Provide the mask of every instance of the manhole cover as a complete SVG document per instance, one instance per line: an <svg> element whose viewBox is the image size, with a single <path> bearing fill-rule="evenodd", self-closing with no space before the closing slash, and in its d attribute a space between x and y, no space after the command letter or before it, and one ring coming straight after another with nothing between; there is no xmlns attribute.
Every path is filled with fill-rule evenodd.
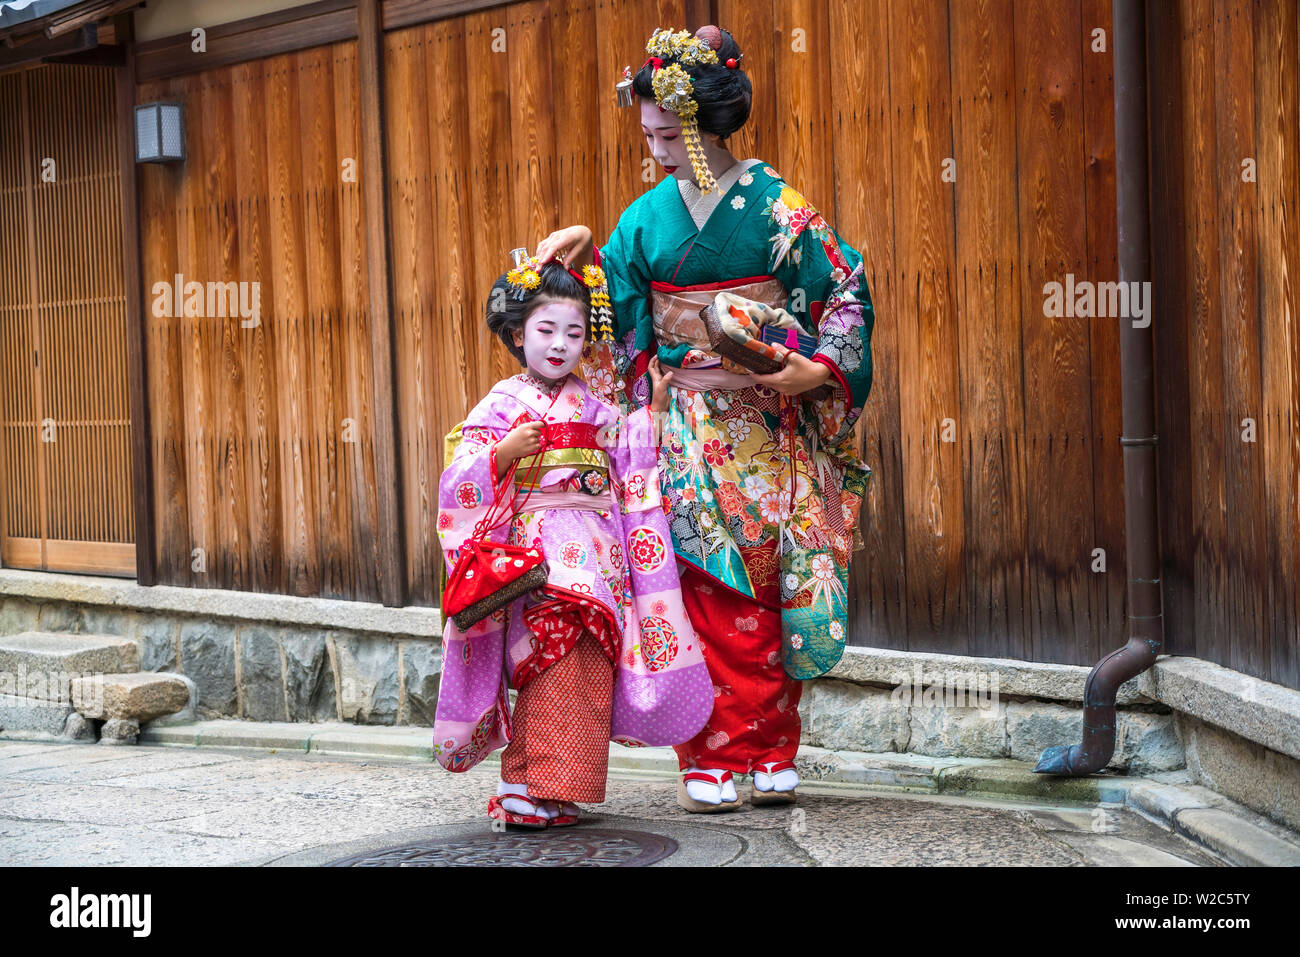
<svg viewBox="0 0 1300 957"><path fill-rule="evenodd" d="M521 866L528 867L633 867L650 865L676 852L680 846L670 838L647 832L590 828L570 828L560 830L491 832L429 840L366 852L331 862L326 866L356 867Z"/></svg>

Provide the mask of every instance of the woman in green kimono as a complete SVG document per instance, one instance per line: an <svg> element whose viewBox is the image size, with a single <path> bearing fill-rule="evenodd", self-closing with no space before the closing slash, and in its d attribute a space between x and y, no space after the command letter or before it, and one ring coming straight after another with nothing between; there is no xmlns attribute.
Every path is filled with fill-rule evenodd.
<svg viewBox="0 0 1300 957"><path fill-rule="evenodd" d="M853 450L852 430L870 390L873 313L859 252L842 242L820 213L765 161L733 158L724 141L748 119L752 93L732 34L710 25L694 34L657 31L647 46L648 61L619 85L624 103L637 95L647 147L669 176L628 206L605 246L592 251L590 230L580 225L556 231L538 246L539 259L595 260L607 277L614 314L615 347L592 350L579 370L591 389L631 408L649 399L645 370L653 357L676 370L660 455L661 483L688 610L703 648L715 690L715 710L701 734L676 748L684 774L678 793L682 807L704 812L730 809L740 804L731 773L753 774L755 804L794 801L801 681L823 674L840 660L847 635L848 558L861 543L856 521L870 471ZM769 375L750 374L713 351L698 311L722 290L791 314L817 344L811 358L791 350L783 370Z"/></svg>

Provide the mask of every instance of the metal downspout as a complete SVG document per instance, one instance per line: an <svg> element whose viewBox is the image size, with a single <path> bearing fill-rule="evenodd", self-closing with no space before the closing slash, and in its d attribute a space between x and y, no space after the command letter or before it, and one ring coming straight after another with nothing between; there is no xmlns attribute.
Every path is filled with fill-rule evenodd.
<svg viewBox="0 0 1300 957"><path fill-rule="evenodd" d="M1087 678L1082 741L1079 745L1049 747L1042 752L1034 771L1077 777L1099 771L1109 763L1115 749L1115 701L1119 685L1153 665L1163 645L1163 628L1158 527L1154 377L1151 300L1148 296L1147 326L1137 329L1130 318L1120 317L1123 447L1129 642L1101 659ZM1146 0L1112 0L1119 281L1123 283L1148 283L1151 277L1149 219L1146 30Z"/></svg>

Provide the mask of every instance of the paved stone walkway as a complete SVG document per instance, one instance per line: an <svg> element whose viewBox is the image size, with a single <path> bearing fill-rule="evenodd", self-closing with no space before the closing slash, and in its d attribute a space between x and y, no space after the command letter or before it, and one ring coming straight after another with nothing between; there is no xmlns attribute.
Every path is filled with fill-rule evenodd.
<svg viewBox="0 0 1300 957"><path fill-rule="evenodd" d="M491 832L483 808L496 783L497 767L488 764L457 776L428 763L362 761L308 754L0 741L0 865L202 865L323 863L408 841ZM657 833L679 845L662 864L745 865L1218 865L1222 862L1195 844L1124 807L1073 807L808 785L795 808L751 808L723 815L692 815L677 808L673 781L625 772L612 777L607 801L585 817L589 827Z"/></svg>

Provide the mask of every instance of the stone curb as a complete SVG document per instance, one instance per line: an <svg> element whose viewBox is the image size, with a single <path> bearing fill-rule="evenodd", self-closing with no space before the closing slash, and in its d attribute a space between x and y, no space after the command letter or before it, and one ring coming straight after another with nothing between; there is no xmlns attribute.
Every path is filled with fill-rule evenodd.
<svg viewBox="0 0 1300 957"><path fill-rule="evenodd" d="M1158 822L1208 848L1234 864L1245 866L1300 866L1300 836L1280 825L1203 786L1192 784L1144 780L1135 782L1129 791L1128 805Z"/></svg>
<svg viewBox="0 0 1300 957"><path fill-rule="evenodd" d="M860 684L892 688L904 684L918 688L940 679L949 672L980 678L987 682L996 680L997 694L1037 699L1064 701L1082 704L1085 684L1091 667L1000 658L967 656L854 646L847 646L842 658L824 677ZM1125 705L1154 702L1138 685L1138 676L1122 684L1117 691L1117 705Z"/></svg>
<svg viewBox="0 0 1300 957"><path fill-rule="evenodd" d="M884 788L916 793L996 797L1006 799L1091 805L1125 805L1200 844L1231 863L1249 866L1300 866L1300 837L1206 788L1177 781L1102 775L1085 778L1057 778L1033 773L1031 763L1004 759L940 758L910 754L868 754L802 746L798 760L808 793L855 795ZM369 727L344 724L266 723L218 720L182 725L148 725L142 730L139 742L170 747L218 747L430 762L433 758L428 729ZM659 780L673 779L677 772L677 759L671 748L630 749L612 746L610 768L620 774ZM484 764L497 764L500 756L494 753Z"/></svg>
<svg viewBox="0 0 1300 957"><path fill-rule="evenodd" d="M11 595L31 600L67 602L90 606L113 606L132 611L173 613L187 617L236 619L258 624L277 623L379 633L396 638L428 639L441 637L441 617L439 608L415 606L393 608L370 602L161 585L142 587L132 579L112 578L0 568L0 595Z"/></svg>

